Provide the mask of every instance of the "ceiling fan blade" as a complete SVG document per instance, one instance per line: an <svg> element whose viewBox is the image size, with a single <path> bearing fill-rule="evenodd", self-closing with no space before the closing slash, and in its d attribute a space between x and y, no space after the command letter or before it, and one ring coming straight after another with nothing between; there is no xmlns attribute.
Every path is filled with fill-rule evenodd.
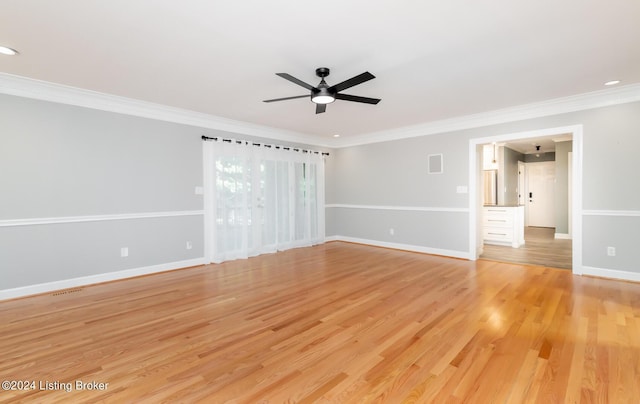
<svg viewBox="0 0 640 404"><path fill-rule="evenodd" d="M362 83L375 78L375 76L367 71L361 74L344 81L333 86L329 88L330 91L334 91L339 92L346 89Z"/></svg>
<svg viewBox="0 0 640 404"><path fill-rule="evenodd" d="M290 75L286 73L277 73L275 74L283 78L301 86L309 90L315 89L314 88L314 87Z"/></svg>
<svg viewBox="0 0 640 404"><path fill-rule="evenodd" d="M316 114L323 113L326 111L326 105L328 104L316 104Z"/></svg>
<svg viewBox="0 0 640 404"><path fill-rule="evenodd" d="M380 99L379 99L364 97L357 96L345 94L339 94L336 94L336 99L337 99L356 102L372 104L376 104L382 100Z"/></svg>
<svg viewBox="0 0 640 404"><path fill-rule="evenodd" d="M285 100L296 99L301 98L310 97L310 95L304 95L300 96L297 96L287 97L275 99L264 100L262 101L268 103L271 102L283 101Z"/></svg>

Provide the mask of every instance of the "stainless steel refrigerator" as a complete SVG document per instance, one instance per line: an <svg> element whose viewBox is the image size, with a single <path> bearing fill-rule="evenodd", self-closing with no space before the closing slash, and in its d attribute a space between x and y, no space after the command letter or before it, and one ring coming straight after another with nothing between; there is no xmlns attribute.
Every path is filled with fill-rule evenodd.
<svg viewBox="0 0 640 404"><path fill-rule="evenodd" d="M484 205L497 205L498 200L497 195L497 170L484 170Z"/></svg>

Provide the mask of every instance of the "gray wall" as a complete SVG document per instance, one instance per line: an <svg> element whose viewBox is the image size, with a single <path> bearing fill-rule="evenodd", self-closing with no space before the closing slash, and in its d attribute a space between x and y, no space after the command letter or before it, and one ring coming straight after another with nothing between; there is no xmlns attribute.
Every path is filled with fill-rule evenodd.
<svg viewBox="0 0 640 404"><path fill-rule="evenodd" d="M554 193L555 197L555 221L556 227L555 232L561 234L568 234L569 230L568 225L568 205L569 199L568 168L569 158L568 153L572 151L572 141L560 142L556 143L555 160L555 174L556 180Z"/></svg>
<svg viewBox="0 0 640 404"><path fill-rule="evenodd" d="M201 211L203 207L202 195L195 195L195 186L203 186L202 135L232 137L260 141L261 139L191 126L0 94L0 225L0 290L185 261L201 258L204 254L203 215L198 215L14 226L6 226L12 220L170 212ZM129 247L129 257L120 258L120 247ZM193 249L186 250L186 241L192 242Z"/></svg>
<svg viewBox="0 0 640 404"><path fill-rule="evenodd" d="M202 197L194 194L194 187L202 184L201 129L197 128L124 115L4 95L0 95L0 122L2 133L0 152L0 161L2 198L0 202L0 219L12 219L190 210L202 210Z"/></svg>
<svg viewBox="0 0 640 404"><path fill-rule="evenodd" d="M202 129L130 116L0 94L0 220L33 219L203 210L202 196L195 195L194 188L202 185ZM202 216L178 217L154 218L0 227L0 267L2 271L0 290L198 258L204 256ZM120 247L129 247L129 257L120 258ZM191 250L186 250L186 240L194 243Z"/></svg>
<svg viewBox="0 0 640 404"><path fill-rule="evenodd" d="M334 207L327 209L327 235L337 235L354 238L382 241L387 243L406 244L456 251L462 251L467 247L468 221L467 213L434 212L411 209L416 207L443 208L466 208L468 204L467 194L456 194L456 185L467 185L467 156L457 151L468 148L468 144L464 138L443 135L430 136L427 143L423 137L338 149L327 159L326 170L327 183L326 202L332 204L366 205L371 208ZM428 174L427 160L428 154L443 154L444 170L443 174ZM444 230L453 227L456 231ZM394 229L394 234L390 235L390 229Z"/></svg>
<svg viewBox="0 0 640 404"><path fill-rule="evenodd" d="M327 209L326 234L435 249L468 252L468 194L456 193L456 185L468 185L468 139L578 124L584 124L583 167L583 209L595 211L640 211L640 184L634 180L636 150L640 149L640 102L632 103L473 129L333 150L326 160L326 203L339 205ZM194 187L202 185L202 158L201 135L252 138L200 128L0 94L0 222L18 219L203 210L202 197L194 194ZM174 217L20 226L0 226L0 290L48 282L187 260L202 257L204 249L201 216ZM640 216L615 217L595 212L584 216L583 243L583 264L587 266L640 273L640 250L637 245ZM444 174L427 174L427 155L444 154ZM606 257L606 246L616 246L618 256ZM120 258L120 249L129 246L130 257ZM185 248L186 240L194 242L192 251Z"/></svg>
<svg viewBox="0 0 640 404"><path fill-rule="evenodd" d="M456 193L456 185L468 185L468 155L469 139L507 134L578 124L583 124L583 210L623 210L640 211L640 182L631 180L631 173L635 173L636 150L640 149L640 102L631 103L459 131L339 149L328 162L333 166L327 172L327 182L331 191L327 193L327 203L342 205L380 205L459 208L468 206L468 195ZM468 235L467 212L446 213L394 210L358 209L357 219L350 213L354 208L337 206L329 209L326 226L328 235L359 238L387 242L391 237L386 230L390 227L402 227L405 221L413 221L419 228L392 237L399 243L417 247L462 251L468 251ZM631 215L624 220L604 214L584 216L583 243L583 265L587 266L640 273L640 248L626 248L629 239L637 241L640 217ZM433 153L444 153L444 174L428 175L426 171L426 156ZM617 246L617 257L606 257L606 246Z"/></svg>
<svg viewBox="0 0 640 404"><path fill-rule="evenodd" d="M507 147L501 147L501 155L499 177L498 203L504 205L518 205L518 161L524 161L524 155Z"/></svg>
<svg viewBox="0 0 640 404"><path fill-rule="evenodd" d="M467 157L455 152L461 148L468 148L467 140L446 135L428 136L429 143L425 144L425 138L414 138L391 142L376 143L362 146L337 149L327 161L327 185L326 200L328 204L335 203L363 204L370 205L448 207L465 207L469 204L465 194L455 194L456 185L466 185L468 173ZM440 153L444 155L444 174L427 174L427 155Z"/></svg>

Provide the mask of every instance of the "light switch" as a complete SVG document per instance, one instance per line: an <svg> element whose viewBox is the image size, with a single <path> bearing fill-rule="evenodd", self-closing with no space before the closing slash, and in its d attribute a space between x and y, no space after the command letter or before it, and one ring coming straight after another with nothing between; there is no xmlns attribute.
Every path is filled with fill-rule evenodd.
<svg viewBox="0 0 640 404"><path fill-rule="evenodd" d="M203 195L203 187L199 186L196 186L195 189L195 195Z"/></svg>
<svg viewBox="0 0 640 404"><path fill-rule="evenodd" d="M468 187L466 186L457 186L456 191L459 194L467 194L468 192Z"/></svg>

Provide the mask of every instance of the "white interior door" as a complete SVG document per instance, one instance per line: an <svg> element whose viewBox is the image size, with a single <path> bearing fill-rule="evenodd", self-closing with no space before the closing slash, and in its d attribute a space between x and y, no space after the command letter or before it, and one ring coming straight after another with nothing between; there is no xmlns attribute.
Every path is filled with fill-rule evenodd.
<svg viewBox="0 0 640 404"><path fill-rule="evenodd" d="M555 177L555 161L547 162L527 163L526 175L527 179L526 200L527 213L527 226L555 228L555 203L554 199Z"/></svg>

